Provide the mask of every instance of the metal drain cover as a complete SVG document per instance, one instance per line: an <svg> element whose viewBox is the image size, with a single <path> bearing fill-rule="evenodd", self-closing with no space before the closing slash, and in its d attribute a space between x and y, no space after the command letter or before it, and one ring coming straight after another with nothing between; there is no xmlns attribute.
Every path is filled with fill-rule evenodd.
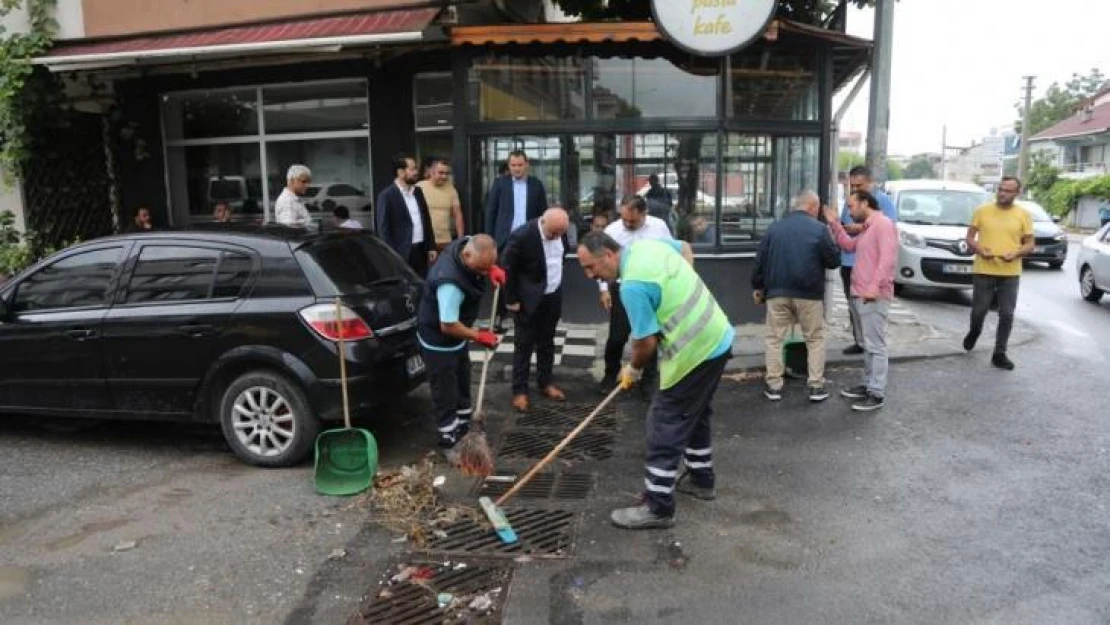
<svg viewBox="0 0 1110 625"><path fill-rule="evenodd" d="M446 537L428 541L426 551L450 554L465 554L495 556L512 556L527 554L539 557L563 557L571 545L572 526L575 516L573 512L561 510L519 509L505 509L505 514L520 540L513 544L504 544L487 524L479 524L470 520L461 521L445 528Z"/></svg>
<svg viewBox="0 0 1110 625"><path fill-rule="evenodd" d="M539 459L545 457L565 436L559 432L534 430L536 431L512 431L507 433L502 442L498 456L503 459L514 458ZM587 430L578 435L559 454L559 458L570 460L605 460L613 456L614 438L612 434L603 432L592 432Z"/></svg>
<svg viewBox="0 0 1110 625"><path fill-rule="evenodd" d="M375 595L366 599L346 625L424 625L452 623L494 624L501 622L501 612L511 576L511 570L503 567L457 563L437 563L407 562L393 568ZM441 606L438 598L441 593L450 593L452 602Z"/></svg>
<svg viewBox="0 0 1110 625"><path fill-rule="evenodd" d="M583 500L588 497L595 484L595 476L591 474L562 472L564 473L540 473L533 477L514 497L538 499L573 500ZM474 494L478 496L488 496L495 499L509 490L524 473L495 471L494 475L479 481Z"/></svg>
<svg viewBox="0 0 1110 625"><path fill-rule="evenodd" d="M569 430L577 426L597 407L593 404L537 404L527 413L519 417L517 425L521 427L548 428L552 429ZM587 430L614 430L617 425L617 410L613 407L607 407L594 418Z"/></svg>

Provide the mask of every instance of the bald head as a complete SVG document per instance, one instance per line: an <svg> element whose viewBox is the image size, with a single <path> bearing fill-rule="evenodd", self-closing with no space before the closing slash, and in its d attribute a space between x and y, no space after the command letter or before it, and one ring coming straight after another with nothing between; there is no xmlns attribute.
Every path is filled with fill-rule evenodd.
<svg viewBox="0 0 1110 625"><path fill-rule="evenodd" d="M804 211L812 217L817 218L820 211L820 199L818 195L811 191L804 191L797 196L794 201L794 210L800 211Z"/></svg>
<svg viewBox="0 0 1110 625"><path fill-rule="evenodd" d="M479 273L485 274L497 262L497 247L493 238L485 234L472 235L465 245L460 255L463 262L468 268Z"/></svg>
<svg viewBox="0 0 1110 625"><path fill-rule="evenodd" d="M565 210L561 208L549 208L542 216L540 222L541 231L545 239L550 240L560 239L567 231L569 227L569 217Z"/></svg>

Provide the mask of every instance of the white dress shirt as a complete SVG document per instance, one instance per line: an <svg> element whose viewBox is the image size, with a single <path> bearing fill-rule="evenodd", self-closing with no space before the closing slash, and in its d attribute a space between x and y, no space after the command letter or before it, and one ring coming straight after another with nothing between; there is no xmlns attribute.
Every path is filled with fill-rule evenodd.
<svg viewBox="0 0 1110 625"><path fill-rule="evenodd" d="M547 280L544 293L546 295L553 293L560 288L561 283L565 250L563 245L562 236L551 241L544 237L542 227L538 227L539 233L543 247L547 271Z"/></svg>
<svg viewBox="0 0 1110 625"><path fill-rule="evenodd" d="M423 227L423 222L420 214L419 205L415 197L415 187L411 187L407 189L398 182L398 186L404 199L412 224L412 238L411 242L415 244L423 242L425 238Z"/></svg>
<svg viewBox="0 0 1110 625"><path fill-rule="evenodd" d="M343 229L356 230L362 230L363 228L362 223L354 219L348 219L343 222L339 224L339 228Z"/></svg>
<svg viewBox="0 0 1110 625"><path fill-rule="evenodd" d="M645 239L658 240L674 240L666 221L648 214L645 221L641 227L635 230L630 230L626 228L623 221L619 219L610 224L605 228L604 232L620 244L623 248L636 241ZM608 282L599 279L599 287L602 292L608 291Z"/></svg>
<svg viewBox="0 0 1110 625"><path fill-rule="evenodd" d="M311 217L307 209L304 205L300 197L286 187L278 197L274 205L274 211L275 221L280 224L297 227L306 227L311 221Z"/></svg>

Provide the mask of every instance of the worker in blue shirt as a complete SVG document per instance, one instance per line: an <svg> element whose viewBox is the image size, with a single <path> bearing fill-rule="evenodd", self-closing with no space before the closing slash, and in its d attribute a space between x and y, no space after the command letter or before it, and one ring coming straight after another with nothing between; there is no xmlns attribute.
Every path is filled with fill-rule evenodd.
<svg viewBox="0 0 1110 625"><path fill-rule="evenodd" d="M850 295L851 276L855 258L855 253L841 252L841 270L840 271L845 295L848 301L848 307L854 340L854 344L842 350L845 355L857 355L863 353L863 332L859 314ZM893 202L889 196L875 187L871 170L863 165L850 169L848 180L851 194L860 191L869 192L875 197L883 214L893 221L897 222L897 212ZM855 223L849 212L846 200L841 209L841 222L849 235L856 236L864 229L864 225Z"/></svg>
<svg viewBox="0 0 1110 625"><path fill-rule="evenodd" d="M506 282L506 272L496 264L497 254L496 242L489 235L480 234L458 239L447 246L429 272L418 312L418 340L426 363L439 436L439 446L450 460L453 447L467 433L473 409L470 400L470 366L468 342L473 341L489 349L497 348L498 338L490 329L478 329L473 326L477 319L487 277L496 286Z"/></svg>

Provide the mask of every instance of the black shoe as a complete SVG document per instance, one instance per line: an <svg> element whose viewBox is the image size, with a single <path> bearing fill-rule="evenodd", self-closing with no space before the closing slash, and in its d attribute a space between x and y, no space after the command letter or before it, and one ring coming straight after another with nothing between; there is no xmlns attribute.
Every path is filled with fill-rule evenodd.
<svg viewBox="0 0 1110 625"><path fill-rule="evenodd" d="M858 344L854 344L841 351L845 355L859 355L864 353L863 347Z"/></svg>
<svg viewBox="0 0 1110 625"><path fill-rule="evenodd" d="M780 401L782 398L782 389L775 389L769 386L770 385L765 385L765 388L763 392L766 398L771 401Z"/></svg>
<svg viewBox="0 0 1110 625"><path fill-rule="evenodd" d="M868 392L866 386L860 385L848 388L841 389L840 394L843 397L851 399L862 399L868 397Z"/></svg>
<svg viewBox="0 0 1110 625"><path fill-rule="evenodd" d="M868 394L865 398L852 404L851 408L856 411L873 411L882 408L884 404L884 398L876 396L872 394Z"/></svg>
<svg viewBox="0 0 1110 625"><path fill-rule="evenodd" d="M995 353L991 360L991 364L995 367L1005 370L1010 371L1014 370L1015 364L1003 353Z"/></svg>
<svg viewBox="0 0 1110 625"><path fill-rule="evenodd" d="M967 351L972 351L974 348L979 337L979 333L969 332L963 340L963 348Z"/></svg>
<svg viewBox="0 0 1110 625"><path fill-rule="evenodd" d="M704 501L710 501L715 500L716 496L715 487L706 487L700 486L694 483L689 472L684 472L678 479L676 483L676 491Z"/></svg>
<svg viewBox="0 0 1110 625"><path fill-rule="evenodd" d="M825 386L823 385L809 387L808 396L810 402L817 403L825 400L830 396Z"/></svg>
<svg viewBox="0 0 1110 625"><path fill-rule="evenodd" d="M613 391L617 384L617 377L614 375L605 375L598 385L598 393L602 395L607 395Z"/></svg>

